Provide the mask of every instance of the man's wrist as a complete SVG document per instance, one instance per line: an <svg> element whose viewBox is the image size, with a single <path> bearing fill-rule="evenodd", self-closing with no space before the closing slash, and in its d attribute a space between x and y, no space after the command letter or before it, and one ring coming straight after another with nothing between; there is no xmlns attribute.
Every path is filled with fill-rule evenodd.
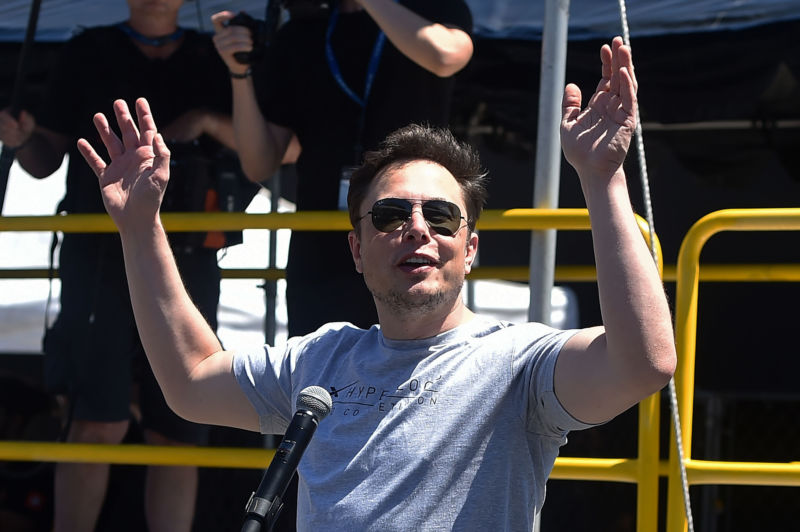
<svg viewBox="0 0 800 532"><path fill-rule="evenodd" d="M229 74L232 79L245 79L251 76L252 74L252 68L248 67L245 71L241 73L237 73L229 70Z"/></svg>

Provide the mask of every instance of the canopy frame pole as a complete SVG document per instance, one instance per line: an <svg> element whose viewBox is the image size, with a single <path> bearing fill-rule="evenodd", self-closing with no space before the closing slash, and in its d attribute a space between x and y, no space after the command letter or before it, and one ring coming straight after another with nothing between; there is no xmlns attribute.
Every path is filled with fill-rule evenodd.
<svg viewBox="0 0 800 532"><path fill-rule="evenodd" d="M533 205L536 209L555 209L558 205L561 159L560 131L561 111L561 102L565 78L568 29L569 0L547 0L543 27L540 82ZM551 325L551 297L554 281L556 238L556 229L532 230L530 252L530 276L529 280L530 296L528 319Z"/></svg>

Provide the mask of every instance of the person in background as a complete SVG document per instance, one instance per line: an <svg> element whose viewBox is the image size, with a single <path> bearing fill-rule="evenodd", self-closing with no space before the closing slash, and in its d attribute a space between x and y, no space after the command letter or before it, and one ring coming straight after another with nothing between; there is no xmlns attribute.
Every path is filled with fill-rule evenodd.
<svg viewBox="0 0 800 532"><path fill-rule="evenodd" d="M215 180L217 165L235 159L228 74L209 37L177 26L182 0L128 0L129 19L120 24L86 29L66 43L54 71L41 109L35 115L24 110L17 120L6 111L0 113L0 141L16 149L17 161L35 178L47 177L59 168L66 153L69 157L66 192L58 211L69 213L104 213L95 178L76 150L76 140L81 137L99 139L90 122L97 109L111 110L113 99L146 96L167 124L163 131L175 154L172 172L176 178L166 196L164 210L189 211L215 210L219 185ZM145 442L161 445L195 445L207 442L209 427L188 422L176 416L166 405L145 358L130 305L119 235L66 233L61 246L58 272L61 281L60 312L45 338L45 383L50 391L66 396L71 414L68 442L120 444L129 429L132 402L136 402ZM108 486L109 464L57 463L55 470L54 531L76 532L95 530ZM145 517L149 531L190 531L193 521L198 478L196 467L148 467L145 482ZM187 288L211 331L216 331L220 273L217 263L217 249L227 244L224 233L174 233L169 239Z"/></svg>
<svg viewBox="0 0 800 532"><path fill-rule="evenodd" d="M352 259L372 294L380 322L366 330L339 321L277 346L259 346L236 352L225 351L186 293L159 218L159 206L170 176L170 154L145 98L137 100L135 120L123 100L113 106L123 136L114 135L104 114L94 119L111 162L104 160L87 140L79 140L79 150L98 178L106 207L122 237L132 301L148 358L169 404L179 415L197 422L228 425L266 433L284 431L292 418L297 397L308 385L329 389L333 404L330 414L321 422L299 465L298 530L532 530L544 505L546 481L568 432L604 423L666 385L677 365L672 321L660 277L632 211L623 164L636 125L637 87L630 50L619 37L601 48L601 82L583 109L580 89L572 83L564 89L560 140L566 160L576 169L590 215L603 325L563 331L538 323L514 324L475 314L463 303L462 286L478 251L477 222L486 197L485 176L475 151L443 129L409 125L391 134L353 173L347 196L353 230L347 235Z"/></svg>
<svg viewBox="0 0 800 532"><path fill-rule="evenodd" d="M229 69L233 96L233 120L238 152L244 172L253 182L266 182L287 158L287 151L299 151L295 167L297 175L296 207L298 211L346 209L348 175L361 161L365 150L373 149L390 132L411 122L447 125L455 74L466 66L472 55L471 14L464 0L341 0L315 15L295 16L280 28L261 61L254 65L238 62L234 54L253 53L253 35L248 27L230 23L236 14L226 11L213 15L216 48ZM371 297L354 268L342 233L325 231L292 233L286 270L288 326L289 336L306 334L331 321L348 321L365 328L378 321ZM297 14L297 2L288 2L289 11Z"/></svg>

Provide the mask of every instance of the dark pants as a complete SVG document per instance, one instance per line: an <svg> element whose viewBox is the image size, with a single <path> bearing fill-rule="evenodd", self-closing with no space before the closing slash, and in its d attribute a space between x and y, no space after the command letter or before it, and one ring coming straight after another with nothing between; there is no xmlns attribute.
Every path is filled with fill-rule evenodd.
<svg viewBox="0 0 800 532"><path fill-rule="evenodd" d="M131 307L120 242L117 235L67 234L61 248L59 268L61 283L61 309L55 322L45 337L45 382L50 392L68 395L73 404L75 417L82 420L112 422L130 419L130 403L136 395L142 415L142 425L172 439L188 443L203 444L207 439L208 427L188 422L174 414L166 404L144 354ZM216 330L220 275L214 250L197 248L189 252L176 252L176 260L190 295L212 327Z"/></svg>

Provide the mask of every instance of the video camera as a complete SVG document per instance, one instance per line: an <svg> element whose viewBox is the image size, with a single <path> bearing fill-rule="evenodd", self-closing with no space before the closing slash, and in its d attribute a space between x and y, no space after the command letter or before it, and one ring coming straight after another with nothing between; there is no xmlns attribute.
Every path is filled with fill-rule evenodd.
<svg viewBox="0 0 800 532"><path fill-rule="evenodd" d="M247 27L251 34L253 41L253 49L249 52L236 52L233 57L241 64L253 64L258 62L263 56L267 47L270 43L276 32L279 24L281 7L285 9L290 13L291 18L297 19L316 15L325 11L330 7L332 0L268 0L265 20L256 19L247 13L242 11L226 22L225 26L237 25Z"/></svg>
<svg viewBox="0 0 800 532"><path fill-rule="evenodd" d="M253 47L251 51L247 52L238 52L234 53L234 58L241 64L252 64L256 63L262 58L266 48L266 38L267 34L265 21L257 19L242 11L227 21L226 26L238 25L246 27L250 31L253 42Z"/></svg>

